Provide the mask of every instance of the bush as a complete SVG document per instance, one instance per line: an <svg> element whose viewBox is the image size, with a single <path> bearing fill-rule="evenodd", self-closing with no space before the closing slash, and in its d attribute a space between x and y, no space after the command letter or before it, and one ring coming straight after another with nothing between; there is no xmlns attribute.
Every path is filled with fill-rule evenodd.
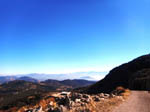
<svg viewBox="0 0 150 112"><path fill-rule="evenodd" d="M124 87L120 86L118 86L112 93L116 95L120 95L126 91L126 89Z"/></svg>

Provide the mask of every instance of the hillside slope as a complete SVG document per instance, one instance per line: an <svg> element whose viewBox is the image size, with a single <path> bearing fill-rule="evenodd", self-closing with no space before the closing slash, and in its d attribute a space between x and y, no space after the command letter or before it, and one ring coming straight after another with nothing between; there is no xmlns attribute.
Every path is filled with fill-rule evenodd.
<svg viewBox="0 0 150 112"><path fill-rule="evenodd" d="M83 91L89 94L94 94L102 92L104 92L108 93L115 89L118 86L122 86L126 88L129 88L130 86L130 79L133 78L133 77L135 73L145 69L149 69L150 67L150 55L148 54L149 55L145 55L137 58L133 60L118 67L117 67L110 71L110 72L106 77L95 84L85 89L87 90ZM146 86L141 84L141 86L136 88L132 87L132 89L138 89L136 90L140 89L144 90L149 89L149 86L145 87L143 86ZM149 73L148 75L150 75Z"/></svg>
<svg viewBox="0 0 150 112"><path fill-rule="evenodd" d="M64 87L69 89L70 88L74 88L83 87L94 84L95 83L97 82L95 81L90 81L81 79L77 79L71 80L69 79L61 81L49 79L47 80L40 83L42 83L46 85L50 85L56 87L54 88L59 88L63 86Z"/></svg>
<svg viewBox="0 0 150 112"><path fill-rule="evenodd" d="M55 88L52 86L41 85L41 84L29 82L18 80L14 80L16 81L13 81L0 85L0 102L3 102L1 103L0 104L0 110L6 110L10 108L16 106L14 107L19 107L30 104L35 103L41 98L44 93L51 92L55 91ZM33 97L31 96L35 97L31 99L28 97Z"/></svg>

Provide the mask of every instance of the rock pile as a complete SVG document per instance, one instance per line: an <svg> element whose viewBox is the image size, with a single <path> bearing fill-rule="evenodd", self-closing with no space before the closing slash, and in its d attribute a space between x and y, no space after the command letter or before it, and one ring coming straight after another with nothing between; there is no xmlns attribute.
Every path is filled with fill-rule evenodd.
<svg viewBox="0 0 150 112"><path fill-rule="evenodd" d="M111 94L107 94L101 93L96 95L92 95L76 93L72 92L73 93L62 94L49 96L40 102L39 103L39 104L33 107L24 107L24 111L23 108L18 111L19 112L70 112L70 110L76 109L82 107L87 107L90 103L103 101L113 97L116 97L116 95ZM85 112L91 112L87 110L84 110L86 111L82 111ZM40 103L43 102L45 103Z"/></svg>

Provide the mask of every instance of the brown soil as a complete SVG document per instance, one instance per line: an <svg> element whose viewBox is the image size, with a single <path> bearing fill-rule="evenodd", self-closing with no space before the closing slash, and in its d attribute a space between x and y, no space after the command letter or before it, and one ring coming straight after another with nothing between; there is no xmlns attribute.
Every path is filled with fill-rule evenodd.
<svg viewBox="0 0 150 112"><path fill-rule="evenodd" d="M149 93L146 91L132 91L132 92L128 99L113 111L114 112L150 112L150 93Z"/></svg>

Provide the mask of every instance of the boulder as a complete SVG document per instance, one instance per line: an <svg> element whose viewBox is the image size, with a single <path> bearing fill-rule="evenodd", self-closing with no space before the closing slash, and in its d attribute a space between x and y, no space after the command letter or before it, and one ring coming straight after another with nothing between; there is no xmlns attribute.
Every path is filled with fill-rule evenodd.
<svg viewBox="0 0 150 112"><path fill-rule="evenodd" d="M75 103L80 103L81 101L81 99L75 99Z"/></svg>

